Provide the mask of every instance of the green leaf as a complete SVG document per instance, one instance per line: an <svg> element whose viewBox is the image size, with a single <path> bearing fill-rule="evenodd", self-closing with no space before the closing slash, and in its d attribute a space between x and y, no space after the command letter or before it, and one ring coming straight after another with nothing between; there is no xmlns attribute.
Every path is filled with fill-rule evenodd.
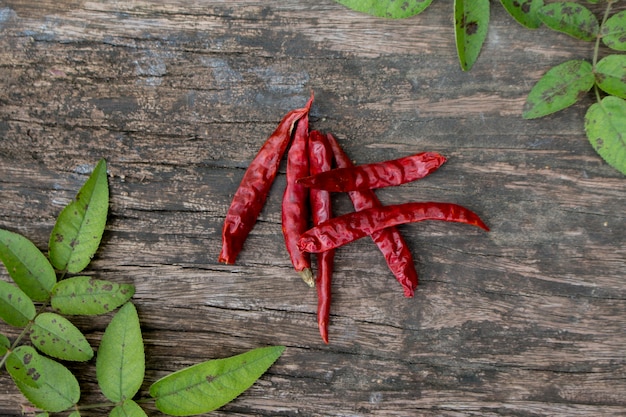
<svg viewBox="0 0 626 417"><path fill-rule="evenodd" d="M30 298L20 289L10 283L0 280L0 318L10 325L17 327L23 327L27 325L29 321L33 319L37 313L34 305Z"/></svg>
<svg viewBox="0 0 626 417"><path fill-rule="evenodd" d="M17 387L32 404L41 409L52 412L64 411L77 403L80 397L80 390L78 382L69 370L62 365L44 356L38 354L31 346L19 346L7 359L6 367Z"/></svg>
<svg viewBox="0 0 626 417"><path fill-rule="evenodd" d="M593 147L607 163L626 176L626 101L620 98L609 96L601 100L601 102L593 104L588 110L585 117L585 130L588 138Z"/></svg>
<svg viewBox="0 0 626 417"><path fill-rule="evenodd" d="M603 43L608 47L614 50L622 51L626 51L626 10L614 14L607 20L602 27L601 31Z"/></svg>
<svg viewBox="0 0 626 417"><path fill-rule="evenodd" d="M72 361L86 361L92 358L94 353L93 350L84 336L72 323L65 318L55 313L46 312L38 315L35 319L30 337L31 341L36 348L50 356L60 359Z"/></svg>
<svg viewBox="0 0 626 417"><path fill-rule="evenodd" d="M353 10L384 18L388 18L397 19L410 17L419 14L427 8L433 0L407 0L403 1L387 0L335 0L339 3Z"/></svg>
<svg viewBox="0 0 626 417"><path fill-rule="evenodd" d="M455 35L457 52L460 62L461 68L465 71L469 71L477 59L483 44L486 38L489 22L490 6L489 0L455 0L454 5Z"/></svg>
<svg viewBox="0 0 626 417"><path fill-rule="evenodd" d="M581 97L592 88L595 80L591 64L585 61L579 60L571 60L556 66L549 70L537 83L530 92L524 107L523 116L526 120L541 117L559 111L572 105Z"/></svg>
<svg viewBox="0 0 626 417"><path fill-rule="evenodd" d="M284 350L285 346L272 346L257 349L229 358L208 361L180 370L157 381L150 388L150 395L156 399L156 407L164 413L176 416L194 415L211 411L221 407L234 399L250 387L278 358Z"/></svg>
<svg viewBox="0 0 626 417"><path fill-rule="evenodd" d="M11 345L9 338L5 335L4 334L0 334L0 356L4 356L8 351Z"/></svg>
<svg viewBox="0 0 626 417"><path fill-rule="evenodd" d="M40 387L43 381L42 376L44 366L40 360L41 356L30 346L19 346L10 354L6 361L6 366L7 370L13 379L22 383L30 387Z"/></svg>
<svg viewBox="0 0 626 417"><path fill-rule="evenodd" d="M541 25L541 21L537 15L537 10L544 5L544 0L501 0L502 4L509 14L519 23L525 27L532 29L536 29Z"/></svg>
<svg viewBox="0 0 626 417"><path fill-rule="evenodd" d="M139 321L136 309L132 303L126 303L116 314L111 321L102 337L97 356L96 367L96 376L102 392L108 399L114 402L118 402L130 399L136 394L143 382L145 367L144 349Z"/></svg>
<svg viewBox="0 0 626 417"><path fill-rule="evenodd" d="M32 299L36 301L44 301L48 299L52 288L56 282L56 275L54 270L45 256L31 241L19 234L0 229L0 259L4 264L9 274L16 284Z"/></svg>
<svg viewBox="0 0 626 417"><path fill-rule="evenodd" d="M622 98L626 98L626 55L608 55L597 63L595 72L597 85L603 90L608 93Z"/></svg>
<svg viewBox="0 0 626 417"><path fill-rule="evenodd" d="M109 417L148 417L144 411L137 403L132 400L128 399L121 404L116 406L109 415Z"/></svg>
<svg viewBox="0 0 626 417"><path fill-rule="evenodd" d="M63 209L58 218L51 234L49 245L49 254L51 263L56 269L76 273L82 271L89 263L99 246L104 230L107 216L109 196L106 167L106 163L103 158L98 164L86 182L77 194L76 198Z"/></svg>
<svg viewBox="0 0 626 417"><path fill-rule="evenodd" d="M537 15L542 22L552 29L569 35L575 38L587 41L591 41L595 40L599 32L599 24L597 19L589 9L582 5L571 2L558 2L545 5L537 11Z"/></svg>
<svg viewBox="0 0 626 417"><path fill-rule="evenodd" d="M77 410L75 411L74 411L67 416L69 417L81 417L81 415L79 411Z"/></svg>
<svg viewBox="0 0 626 417"><path fill-rule="evenodd" d="M103 314L114 310L126 302L134 295L135 289L133 285L129 284L119 284L104 280L100 280L85 276L79 276L66 279L61 281L56 284L52 291L51 302L52 307L63 314L72 315L94 315Z"/></svg>

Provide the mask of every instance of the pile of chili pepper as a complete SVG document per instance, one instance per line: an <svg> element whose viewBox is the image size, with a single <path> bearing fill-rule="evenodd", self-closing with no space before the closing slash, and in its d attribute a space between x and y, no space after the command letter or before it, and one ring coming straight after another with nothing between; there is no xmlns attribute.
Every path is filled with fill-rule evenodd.
<svg viewBox="0 0 626 417"><path fill-rule="evenodd" d="M287 152L287 182L282 201L282 230L288 254L295 269L309 286L316 286L318 295L317 321L323 342L328 343L328 335L334 250L338 247L369 235L381 251L390 269L402 287L406 297L412 297L418 284L418 277L410 250L396 226L405 223L432 220L463 223L476 226L488 231L489 229L475 213L457 204L434 202L414 202L383 206L374 193L373 189L403 184L423 178L437 169L446 161L446 157L434 152L423 152L394 160L355 166L344 152L333 135L309 129L309 113L313 100L313 94L304 107L289 112L266 141L250 164L234 196L224 222L219 262L233 264L264 205L283 156ZM333 217L331 207L331 192L347 192L355 208L355 212ZM311 253L317 254L317 275L313 277L311 265ZM313 227L308 224L311 216Z"/></svg>

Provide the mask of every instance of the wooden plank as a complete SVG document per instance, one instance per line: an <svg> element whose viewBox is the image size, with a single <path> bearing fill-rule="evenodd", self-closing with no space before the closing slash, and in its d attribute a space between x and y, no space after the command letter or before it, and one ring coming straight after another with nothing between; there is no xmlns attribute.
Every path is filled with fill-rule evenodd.
<svg viewBox="0 0 626 417"><path fill-rule="evenodd" d="M590 45L544 29L523 30L494 2L487 42L475 67L466 74L457 67L450 2L435 2L423 15L404 20L384 20L353 12L330 0L309 3L287 0L270 4L260 1L50 1L4 0L0 14L0 227L23 233L45 252L50 231L60 210L72 198L100 157L108 159L111 205L105 240L86 273L106 279L134 283L147 354L146 388L162 375L204 360L232 355L260 346L283 343L288 348L271 370L247 392L212 416L295 415L318 416L553 416L626 415L626 287L625 178L601 161L584 136L582 121L592 96L564 112L536 121L521 120L521 109L530 88L548 68L566 60L590 58ZM316 94L310 120L314 128L335 133L348 154L358 163L389 159L424 150L438 151L449 158L443 167L423 181L378 191L383 203L437 200L459 203L479 213L492 229L488 234L468 226L433 222L400 227L414 254L421 281L414 299L406 299L374 244L366 238L337 250L329 346L323 344L316 329L316 292L306 287L289 265L280 230L280 201L285 182L283 165L267 203L235 266L218 264L222 221L246 166L286 112L304 104L312 89ZM93 364L70 364L82 383L82 404L101 403ZM18 415L24 401L4 371L0 375L0 415ZM73 319L96 347L109 320L110 316ZM334 197L337 214L352 210L349 201L341 194ZM13 339L21 330L0 325L0 331ZM105 407L83 415L104 415ZM148 415L161 415L149 404Z"/></svg>

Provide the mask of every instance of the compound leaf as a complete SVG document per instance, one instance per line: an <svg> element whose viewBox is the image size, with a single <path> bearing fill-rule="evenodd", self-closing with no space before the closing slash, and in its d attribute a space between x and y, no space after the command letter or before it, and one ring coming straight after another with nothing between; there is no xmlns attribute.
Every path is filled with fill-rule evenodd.
<svg viewBox="0 0 626 417"><path fill-rule="evenodd" d="M242 354L228 358L208 361L180 370L157 381L150 388L150 395L156 399L156 407L164 413L177 416L181 416L205 413L221 407L234 399L250 387L278 358L284 350L285 346L271 346L252 350Z"/></svg>
<svg viewBox="0 0 626 417"><path fill-rule="evenodd" d="M388 18L397 19L410 17L418 14L425 10L432 2L432 0L408 0L404 1L386 0L335 0L339 3L353 10L384 18Z"/></svg>
<svg viewBox="0 0 626 417"><path fill-rule="evenodd" d="M52 231L49 244L49 254L51 263L56 269L76 273L82 271L89 263L98 248L105 226L108 209L109 195L105 160L103 158L98 164L73 201L68 204L61 212Z"/></svg>
<svg viewBox="0 0 626 417"><path fill-rule="evenodd" d="M113 408L108 417L147 417L147 416L143 409L134 401L130 399L125 400L125 401Z"/></svg>
<svg viewBox="0 0 626 417"><path fill-rule="evenodd" d="M120 402L133 397L139 389L143 381L145 369L145 361L144 350L140 326L137 312L133 304L129 302L120 308L107 327L102 337L97 356L96 365L96 377L102 393L110 400L114 402Z"/></svg>
<svg viewBox="0 0 626 417"><path fill-rule="evenodd" d="M532 29L536 29L541 25L541 21L537 15L537 10L544 5L544 0L501 0L502 4L507 11L517 22L526 27Z"/></svg>
<svg viewBox="0 0 626 417"><path fill-rule="evenodd" d="M607 20L603 26L601 31L603 43L608 47L614 50L622 51L626 51L626 10L624 10L615 14L609 18Z"/></svg>
<svg viewBox="0 0 626 417"><path fill-rule="evenodd" d="M523 116L526 120L541 117L558 111L573 105L578 99L592 88L595 80L591 64L585 61L579 60L571 60L556 66L549 70L537 83L530 92L524 107Z"/></svg>
<svg viewBox="0 0 626 417"><path fill-rule="evenodd" d="M490 14L490 5L489 0L455 0L454 5L455 33L456 46L461 68L465 71L469 71L477 59L487 34Z"/></svg>
<svg viewBox="0 0 626 417"><path fill-rule="evenodd" d="M56 282L56 275L54 270L45 256L31 241L19 234L2 229L0 229L0 259L4 264L8 273L21 290L25 293L32 299L36 301L44 301L48 299L52 288Z"/></svg>
<svg viewBox="0 0 626 417"><path fill-rule="evenodd" d="M552 29L569 35L575 38L587 41L591 41L595 40L599 32L599 24L597 19L589 9L582 5L571 2L558 2L545 5L537 11L537 15L542 22Z"/></svg>
<svg viewBox="0 0 626 417"><path fill-rule="evenodd" d="M36 348L50 356L60 359L74 361L86 361L92 358L94 353L91 347L83 334L69 321L65 318L55 313L45 312L38 315L35 319L30 337L31 341Z"/></svg>
<svg viewBox="0 0 626 417"><path fill-rule="evenodd" d="M598 103L593 104L588 110L585 117L585 128L586 134L590 142L593 147L607 163L626 176L626 101L620 98L611 96L607 96Z"/></svg>
<svg viewBox="0 0 626 417"><path fill-rule="evenodd" d="M596 68L596 83L601 89L608 93L622 98L626 98L626 55L608 55L597 63Z"/></svg>
<svg viewBox="0 0 626 417"><path fill-rule="evenodd" d="M104 280L100 280L85 276L78 276L63 280L57 283L52 290L51 303L52 307L63 314L72 315L94 315L103 314L114 310L126 302L133 296L135 289L133 285L129 284L119 284Z"/></svg>
<svg viewBox="0 0 626 417"><path fill-rule="evenodd" d="M17 387L32 404L41 409L52 412L64 411L77 403L80 397L80 390L78 382L71 372L64 366L44 356L38 354L34 348L27 346L18 346L11 354L7 360L7 369Z"/></svg>
<svg viewBox="0 0 626 417"><path fill-rule="evenodd" d="M27 325L29 321L33 319L36 314L36 310L35 306L31 300L21 289L10 283L0 280L0 318L10 325L17 327L23 327Z"/></svg>

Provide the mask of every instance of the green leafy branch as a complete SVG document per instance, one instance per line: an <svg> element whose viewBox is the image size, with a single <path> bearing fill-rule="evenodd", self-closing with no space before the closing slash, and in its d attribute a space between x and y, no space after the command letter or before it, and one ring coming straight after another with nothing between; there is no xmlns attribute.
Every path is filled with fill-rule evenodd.
<svg viewBox="0 0 626 417"><path fill-rule="evenodd" d="M111 406L110 417L147 416L139 404L151 400L162 413L178 416L200 414L220 408L249 388L276 360L284 350L284 346L272 346L255 349L233 357L207 361L170 374L152 384L149 390L150 397L134 401L144 380L145 362L144 349L138 314L130 299L135 294L134 286L78 275L87 267L99 246L106 224L109 202L106 162L101 160L75 198L60 213L50 236L48 258L28 239L11 231L0 229L0 258L13 282L0 281L0 318L10 326L22 328L21 333L12 343L6 335L0 333L0 369L4 366L17 387L33 406L24 408L42 417L51 413L71 410L70 417L78 417L83 409ZM79 406L80 388L77 380L70 370L56 360L85 362L94 358L94 351L84 334L64 316L83 315L98 315L112 312L118 308L102 336L96 358L96 376L101 392L111 403ZM22 343L28 336L30 344Z"/></svg>
<svg viewBox="0 0 626 417"><path fill-rule="evenodd" d="M601 43L615 51L626 51L626 10L611 16L611 7L618 0L605 0L607 5L601 21L585 6L572 2L560 2L544 4L544 0L500 0L503 7L518 23L530 29L537 29L543 24L552 29L566 34L583 41L595 42L591 62L580 60L567 61L549 70L532 89L527 99L523 112L524 119L539 118L569 107L577 102L593 89L596 101L587 111L584 124L586 135L592 146L609 165L626 175L626 74L626 55L612 54L599 60ZM487 35L490 13L490 0L454 0L454 23L456 47L461 68L465 71L470 70L478 58ZM335 0L351 9L380 17L397 19L410 17L423 12L433 0ZM588 0L589 3L598 3L598 0Z"/></svg>
<svg viewBox="0 0 626 417"><path fill-rule="evenodd" d="M541 117L569 107L578 101L593 89L596 97L596 103L592 104L586 112L584 124L587 137L594 149L607 163L626 175L626 96L626 54L610 54L599 60L600 45L601 41L612 50L626 51L626 10L610 16L611 7L616 0L609 0L604 14L600 23L589 9L581 5L568 2L548 4L537 11L538 16L547 26L581 40L595 41L591 63L583 60L571 60L558 65L551 69L538 81L529 94L524 108L523 117L529 119Z"/></svg>

